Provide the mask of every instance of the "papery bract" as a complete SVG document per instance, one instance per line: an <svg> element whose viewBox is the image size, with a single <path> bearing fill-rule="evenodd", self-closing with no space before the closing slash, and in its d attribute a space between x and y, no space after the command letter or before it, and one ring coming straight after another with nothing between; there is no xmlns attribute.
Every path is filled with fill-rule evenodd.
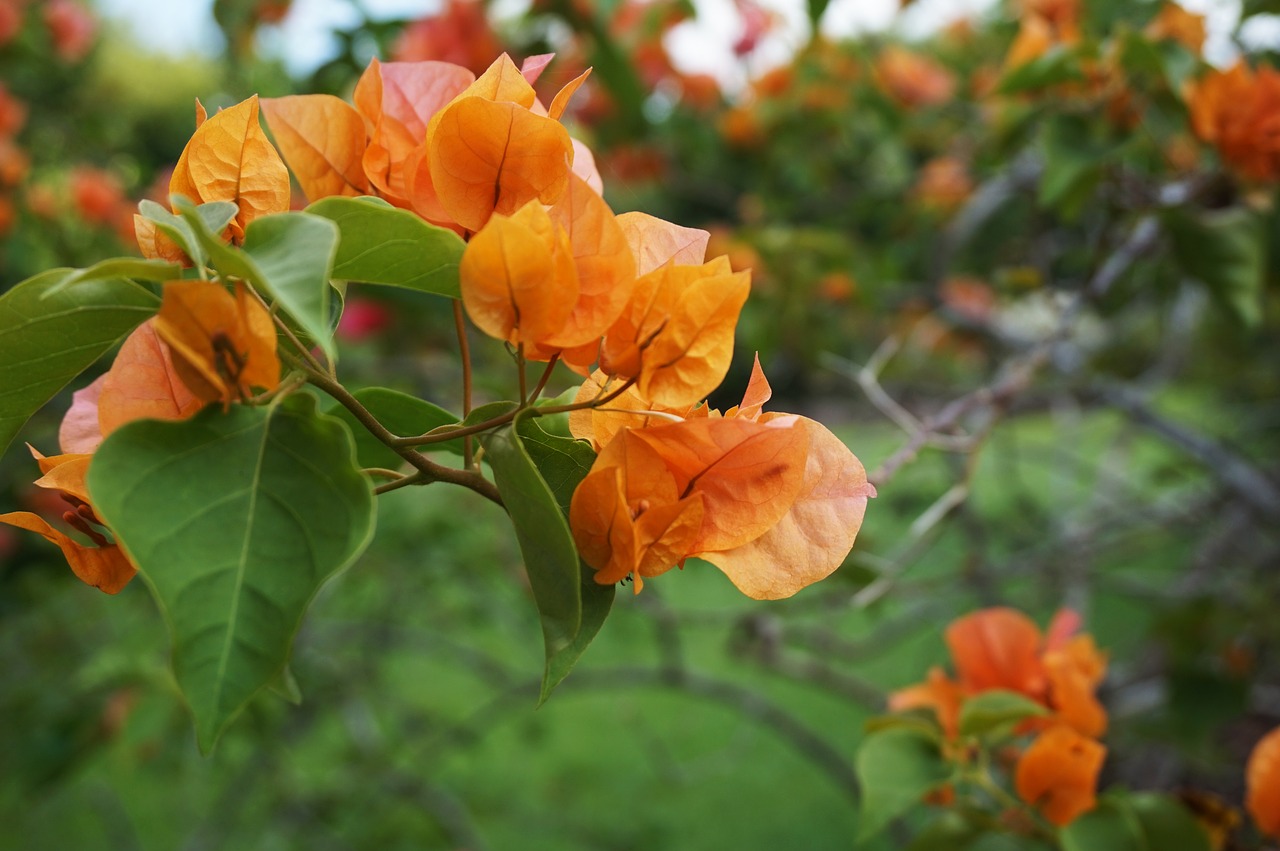
<svg viewBox="0 0 1280 851"><path fill-rule="evenodd" d="M532 343L549 339L560 332L568 320L578 296L578 280L568 235L550 217L542 205L531 202L511 216L495 215L469 242L459 268L463 304L473 322L486 334L513 344Z"/></svg>
<svg viewBox="0 0 1280 851"><path fill-rule="evenodd" d="M703 263L710 236L708 231L680 226L642 212L628 212L618 216L617 220L625 235L637 265L637 275L646 275L670 261L678 265L698 265Z"/></svg>
<svg viewBox="0 0 1280 851"><path fill-rule="evenodd" d="M178 375L194 396L204 402L221 401L224 405L246 399L254 387L271 390L279 384L279 366L274 325L265 307L252 296L243 284L236 284L234 296L219 284L205 281L171 281L165 285L163 302L155 320L155 332L169 346L173 365Z"/></svg>
<svg viewBox="0 0 1280 851"><path fill-rule="evenodd" d="M934 712L945 736L952 740L959 734L959 716L964 693L959 684L949 678L940 666L929 669L925 682L890 693L887 707L892 711L900 711L918 708L927 708Z"/></svg>
<svg viewBox="0 0 1280 851"><path fill-rule="evenodd" d="M956 620L946 629L945 636L960 682L970 694L993 689L1008 689L1039 700L1045 692L1046 680L1040 661L1041 632L1032 620L1016 610L1000 607L977 611Z"/></svg>
<svg viewBox="0 0 1280 851"><path fill-rule="evenodd" d="M98 405L98 422L103 438L125 423L141 418L180 420L194 415L204 405L181 380L174 364L168 346L155 330L156 319L152 318L140 325L126 340L103 379Z"/></svg>
<svg viewBox="0 0 1280 851"><path fill-rule="evenodd" d="M1252 750L1246 766L1246 808L1263 834L1280 840L1280 728L1276 728L1263 737Z"/></svg>
<svg viewBox="0 0 1280 851"><path fill-rule="evenodd" d="M91 454L104 439L99 420L99 401L106 375L104 374L85 387L73 393L72 405L64 416L59 428L59 446L64 454Z"/></svg>
<svg viewBox="0 0 1280 851"><path fill-rule="evenodd" d="M256 95L209 118L200 125L181 154L170 181L170 193L184 196L197 204L216 201L228 201L236 204L239 210L230 225L232 241L238 244L243 239L245 227L258 216L290 210L290 187L287 169L259 124L259 103Z"/></svg>
<svg viewBox="0 0 1280 851"><path fill-rule="evenodd" d="M13 512L0 515L0 522L39 534L59 547L75 575L84 582L109 594L117 594L132 578L137 571L119 546L109 542L96 528L102 525L90 502L85 478L92 455L69 454L47 457L32 449L43 476L35 482L38 487L59 491L68 504L68 510L62 514L63 520L93 540L97 546L84 545L55 528L39 516L30 512Z"/></svg>
<svg viewBox="0 0 1280 851"><path fill-rule="evenodd" d="M739 589L754 599L782 599L834 573L852 548L860 528L869 498L877 493L867 481L863 465L839 439L817 421L799 416L797 426L808 432L808 449L801 486L788 512L761 536L739 547L700 554L723 571ZM766 423L785 414L769 414L759 420Z"/></svg>
<svg viewBox="0 0 1280 851"><path fill-rule="evenodd" d="M1096 801L1096 783L1107 751L1104 746L1066 726L1060 725L1049 728L1041 733L1020 757L1015 770L1015 787L1020 799L1037 807L1048 821L1059 826L1067 825L1080 815L1094 808Z"/></svg>
<svg viewBox="0 0 1280 851"><path fill-rule="evenodd" d="M309 201L331 196L357 196L370 194L370 184L363 167L367 133L364 118L353 107L336 97L324 94L311 94L262 99L261 108L285 161Z"/></svg>
<svg viewBox="0 0 1280 851"><path fill-rule="evenodd" d="M606 335L599 362L605 373L636 379L641 396L658 404L671 407L696 403L707 396L725 377L732 355L733 339L738 317L750 289L749 272L734 273L723 256L700 266L680 266L669 263L638 279L628 305Z"/></svg>
<svg viewBox="0 0 1280 851"><path fill-rule="evenodd" d="M1091 636L1082 635L1073 637L1063 648L1046 651L1042 660L1049 687L1048 702L1053 707L1057 720L1071 727L1081 734L1097 738L1107 729L1107 712L1096 697L1095 692L1105 673L1105 656L1098 651Z"/></svg>
<svg viewBox="0 0 1280 851"><path fill-rule="evenodd" d="M550 219L568 235L578 286L577 298L562 328L551 337L536 341L542 352L530 354L536 359L544 360L558 350L563 362L585 375L596 358L598 341L622 311L630 297L636 276L635 263L621 227L606 203L585 181L575 175L570 175L568 192L549 210Z"/></svg>
<svg viewBox="0 0 1280 851"><path fill-rule="evenodd" d="M645 566L655 576L650 550L633 542L654 538L638 525L646 514L656 510L662 529L662 571L689 556L739 547L766 533L788 512L801 486L809 433L791 419L770 424L722 418L693 420L621 432L606 446L574 495L570 512L570 523L586 562L598 570L597 582L610 583ZM690 499L697 496L702 519L696 529L690 519ZM607 500L608 493L621 495Z"/></svg>
<svg viewBox="0 0 1280 851"><path fill-rule="evenodd" d="M429 123L439 111L475 80L474 75L465 68L443 62L403 62L381 63L374 59L360 77L354 92L355 107L364 118L369 139L362 159L366 176L385 198L398 206L409 207L418 163L422 156ZM414 207L419 213L434 221L442 220L443 215Z"/></svg>
<svg viewBox="0 0 1280 851"><path fill-rule="evenodd" d="M480 97L463 97L444 109L433 124L428 153L432 185L446 214L463 228L477 232L493 213L509 214L531 200L553 205L567 190L574 150L567 131L556 121L536 114L518 103L488 100Z"/></svg>

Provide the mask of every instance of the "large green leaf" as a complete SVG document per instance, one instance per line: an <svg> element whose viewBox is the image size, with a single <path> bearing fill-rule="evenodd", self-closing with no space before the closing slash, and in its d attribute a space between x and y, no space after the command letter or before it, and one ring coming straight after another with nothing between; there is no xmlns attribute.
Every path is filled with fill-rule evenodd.
<svg viewBox="0 0 1280 851"><path fill-rule="evenodd" d="M952 776L952 766L943 756L938 739L926 733L907 727L897 727L882 730L866 736L855 757L855 768L863 793L858 841L863 842L880 832L892 821L920 804L925 795L947 781Z"/></svg>
<svg viewBox="0 0 1280 851"><path fill-rule="evenodd" d="M271 297L310 339L322 348L331 359L335 356L329 309L329 278L338 238L337 227L327 219L299 212L273 214L254 219L246 228L242 249L221 241L220 232L207 227L195 207L179 198L179 208L184 220L196 235L212 266L224 275L243 278Z"/></svg>
<svg viewBox="0 0 1280 851"><path fill-rule="evenodd" d="M567 671L561 654L571 655L583 623L582 572L576 547L564 515L552 490L535 465L519 432L511 425L483 437L487 459L514 526L541 621L544 640L546 661L541 700L554 688L553 673L562 677Z"/></svg>
<svg viewBox="0 0 1280 851"><path fill-rule="evenodd" d="M117 430L99 447L89 474L89 488L100 515L125 544L163 612L171 634L175 677L193 713L199 746L207 752L234 717L261 688L287 680L285 668L304 611L323 582L356 559L373 535L374 505L370 483L356 468L352 438L342 423L314 412L314 400L306 395L269 407L234 406L225 414L215 405L188 421L136 421Z"/></svg>
<svg viewBox="0 0 1280 851"><path fill-rule="evenodd" d="M55 269L21 282L0 296L0 453L7 447L30 416L52 398L62 388L158 309L159 300L145 289L123 278L93 280L49 295L73 270Z"/></svg>
<svg viewBox="0 0 1280 851"><path fill-rule="evenodd" d="M517 431L530 458L551 490L562 513L567 517L573 493L594 462L597 455L586 442L548 433L543 424L553 417L525 417L517 421ZM594 581L595 571L579 560L580 591L582 608L581 624L577 634L571 643L547 659L539 702L545 701L552 691L568 674L598 633L611 610L616 588L614 584L602 585Z"/></svg>
<svg viewBox="0 0 1280 851"><path fill-rule="evenodd" d="M422 434L444 425L458 424L457 416L431 403L405 393L386 388L372 387L355 391L353 395L380 423L397 436L410 436ZM373 436L357 419L353 414L340 404L335 404L326 412L346 422L354 435L359 463L365 467L398 468L403 460L397 453ZM445 449L461 455L461 440L425 446L423 450Z"/></svg>
<svg viewBox="0 0 1280 851"><path fill-rule="evenodd" d="M1261 220L1256 214L1242 207L1211 211L1170 210L1165 214L1164 223L1170 234L1173 253L1188 275L1203 282L1219 304L1249 328L1256 326L1262 319L1262 295L1266 264L1266 242Z"/></svg>
<svg viewBox="0 0 1280 851"><path fill-rule="evenodd" d="M333 277L350 281L394 286L456 298L460 295L458 269L465 244L455 232L429 224L411 212L392 207L377 199L338 197L320 199L306 208L307 212L336 222L340 233L340 241L332 273Z"/></svg>

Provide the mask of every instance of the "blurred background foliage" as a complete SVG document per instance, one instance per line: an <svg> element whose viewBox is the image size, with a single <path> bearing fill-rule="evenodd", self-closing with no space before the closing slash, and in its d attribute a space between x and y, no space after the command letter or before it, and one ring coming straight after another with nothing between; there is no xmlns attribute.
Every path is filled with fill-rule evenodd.
<svg viewBox="0 0 1280 851"><path fill-rule="evenodd" d="M0 0L0 287L56 265L82 266L129 249L136 200L164 198L170 169L194 127L193 96L212 108L257 93L347 92L370 57L450 60L481 71L498 51L558 54L541 84L551 93L589 64L596 69L568 121L594 151L614 210L638 209L713 232L712 249L754 276L722 407L737 400L757 350L782 408L821 416L863 460L880 489L852 557L832 579L785 602L754 605L701 563L621 598L603 635L549 705L533 712L541 645L513 539L494 508L431 489L384 496L376 544L351 572L327 588L306 621L293 667L305 701L297 708L272 695L257 701L208 760L199 757L167 668L162 622L138 582L113 599L73 582L43 543L0 528L0 821L0 848L660 848L850 847L858 825L853 752L888 691L916 681L944 656L940 627L976 605L1015 604L1043 621L1061 605L1077 609L1112 662L1102 695L1113 718L1103 784L1176 791L1202 808L1240 806L1242 760L1262 732L1280 723L1280 483L1280 372L1276 368L1275 177L1244 176L1195 133L1187 107L1206 68L1194 27L1172 25L1161 2L1083 0L1070 32L1060 22L1066 0L1015 1L911 43L891 31L840 42L812 37L790 61L725 92L718 80L677 70L663 36L695 11L688 2L541 0L493 25L482 4L453 0L422 20L366 20L337 34L340 54L299 80L259 53L260 31L290 13L288 0L218 0L214 8L228 48L221 58L157 56L100 23L78 0ZM436 303L352 293L342 325L345 377L449 398L452 325ZM14 452L0 462L4 506L30 505L29 461ZM735 51L745 64L775 19L746 1ZM32 444L49 449L63 405L55 404L27 428ZM1260 848L1244 827L1219 847ZM1048 35L1027 30L1032 13L1051 24Z"/></svg>

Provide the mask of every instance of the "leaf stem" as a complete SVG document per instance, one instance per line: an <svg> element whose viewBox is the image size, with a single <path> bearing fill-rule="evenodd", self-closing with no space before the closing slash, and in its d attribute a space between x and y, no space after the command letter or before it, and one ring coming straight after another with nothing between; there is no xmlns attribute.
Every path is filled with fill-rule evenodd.
<svg viewBox="0 0 1280 851"><path fill-rule="evenodd" d="M460 485L472 490L499 505L505 505L495 485L475 470L451 468L434 462L409 447L396 444L397 438L340 383L322 371L303 364L298 364L308 375L310 382L325 392L341 404L377 439L394 450L418 471L418 483L427 484L438 481Z"/></svg>
<svg viewBox="0 0 1280 851"><path fill-rule="evenodd" d="M464 419L470 414L472 407L473 386L472 371L472 364L469 345L461 300L456 298L453 303L453 313L462 367L462 406ZM473 468L473 447L469 436L465 436L463 443L464 467Z"/></svg>
<svg viewBox="0 0 1280 851"><path fill-rule="evenodd" d="M532 391L532 395L529 401L531 404L537 400L545 388L550 378L559 359L559 353L555 353L550 359L538 382Z"/></svg>
<svg viewBox="0 0 1280 851"><path fill-rule="evenodd" d="M526 361L524 355L524 343L522 342L517 345L516 354L516 360L519 388L520 406L522 409L530 404L527 385L526 366Z"/></svg>

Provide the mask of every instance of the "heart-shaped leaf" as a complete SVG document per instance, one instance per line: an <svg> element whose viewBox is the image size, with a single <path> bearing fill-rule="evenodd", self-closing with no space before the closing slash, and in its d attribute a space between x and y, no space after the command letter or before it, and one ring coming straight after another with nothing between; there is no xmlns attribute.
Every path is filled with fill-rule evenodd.
<svg viewBox="0 0 1280 851"><path fill-rule="evenodd" d="M117 534L150 587L170 628L175 676L193 713L200 748L207 752L236 715L259 690L281 680L301 618L320 585L355 559L373 535L374 505L370 484L356 467L352 438L342 423L317 413L309 396L268 407L235 406L226 414L213 405L191 420L172 422L138 420L115 431L96 452L89 476L90 493L101 517Z"/></svg>

